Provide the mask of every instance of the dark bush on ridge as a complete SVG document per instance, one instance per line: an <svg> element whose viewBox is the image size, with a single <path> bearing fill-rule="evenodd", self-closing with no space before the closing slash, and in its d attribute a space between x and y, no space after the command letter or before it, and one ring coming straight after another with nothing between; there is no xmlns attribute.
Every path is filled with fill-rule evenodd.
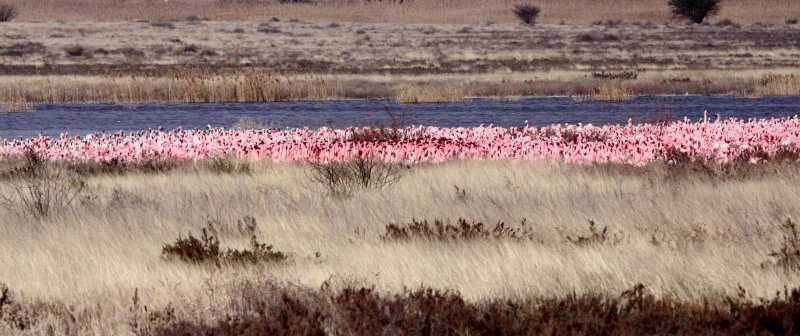
<svg viewBox="0 0 800 336"><path fill-rule="evenodd" d="M13 20L18 14L17 8L12 5L6 4L0 4L0 22L7 22Z"/></svg>
<svg viewBox="0 0 800 336"><path fill-rule="evenodd" d="M699 25L708 16L716 15L720 9L720 4L721 0L669 0L668 4L674 17L684 17Z"/></svg>
<svg viewBox="0 0 800 336"><path fill-rule="evenodd" d="M540 12L540 8L536 6L530 5L516 5L512 12L524 23L528 25L535 25L538 16Z"/></svg>

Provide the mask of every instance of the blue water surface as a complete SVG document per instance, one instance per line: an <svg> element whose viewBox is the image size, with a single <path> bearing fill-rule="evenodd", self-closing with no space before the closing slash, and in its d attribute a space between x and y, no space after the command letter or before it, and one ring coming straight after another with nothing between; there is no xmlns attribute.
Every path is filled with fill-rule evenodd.
<svg viewBox="0 0 800 336"><path fill-rule="evenodd" d="M0 138L36 137L40 132L46 136L57 136L65 131L74 136L100 132L133 131L162 127L166 129L182 128L230 127L242 118L255 119L272 128L301 127L317 128L322 126L335 127L391 125L393 116L397 124L454 127L467 127L492 124L503 127L524 125L525 121L540 126L558 123L625 124L630 118L634 123L658 121L670 117L673 121L687 117L693 120L702 119L704 110L708 110L710 118L718 114L723 118L735 117L740 119L782 117L800 115L800 97L771 96L755 99L746 99L729 96L641 96L626 102L577 102L569 97L532 98L517 100L476 99L457 103L433 104L402 104L387 100L355 100L312 102L286 102L255 104L231 103L197 104L47 104L35 105L35 112L17 113L0 113Z"/></svg>

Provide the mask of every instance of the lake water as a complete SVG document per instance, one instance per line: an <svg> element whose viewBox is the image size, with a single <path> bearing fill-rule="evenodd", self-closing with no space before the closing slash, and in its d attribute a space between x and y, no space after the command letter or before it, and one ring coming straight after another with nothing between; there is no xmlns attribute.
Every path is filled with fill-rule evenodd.
<svg viewBox="0 0 800 336"><path fill-rule="evenodd" d="M172 129L181 126L185 128L204 128L208 125L230 127L242 118L254 119L271 128L302 127L316 128L321 126L336 127L390 125L390 112L401 125L414 125L464 127L493 124L504 127L524 125L525 121L540 126L557 123L626 124L629 118L636 122L652 122L670 116L673 121L687 117L695 121L703 117L703 111L708 109L710 119L718 114L723 118L735 117L740 119L782 117L800 115L800 97L765 97L757 99L745 99L728 96L642 96L626 102L577 102L569 97L553 97L516 100L499 100L477 99L459 103L433 104L401 104L387 100L359 100L312 102L287 102L256 104L224 103L214 104L142 104L132 105L110 104L43 104L35 106L35 113L0 113L0 138L33 137L40 133L52 137L66 131L71 135L82 135L98 132L134 131L162 127Z"/></svg>

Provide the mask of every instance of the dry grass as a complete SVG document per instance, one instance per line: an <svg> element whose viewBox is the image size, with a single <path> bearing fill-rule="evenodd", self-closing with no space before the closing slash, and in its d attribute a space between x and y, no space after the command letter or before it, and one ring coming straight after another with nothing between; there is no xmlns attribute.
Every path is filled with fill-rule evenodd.
<svg viewBox="0 0 800 336"><path fill-rule="evenodd" d="M345 23L336 25L286 22L82 22L65 25L54 22L13 22L5 24L0 40L0 101L14 103L103 101L112 102L257 101L346 98L390 98L411 102L459 101L465 97L496 96L596 95L604 86L608 92L623 88L629 94L737 94L757 96L774 92L792 92L791 76L779 83L780 76L797 74L800 67L796 41L797 28L786 26L709 26L609 24L598 26L545 25L532 28L522 25L440 25ZM79 57L69 55L71 49L82 50Z"/></svg>
<svg viewBox="0 0 800 336"><path fill-rule="evenodd" d="M614 86L604 85L599 88L591 97L594 101L627 101L633 99L634 95L624 86Z"/></svg>
<svg viewBox="0 0 800 336"><path fill-rule="evenodd" d="M355 98L390 98L405 103L428 103L459 102L469 97L572 96L579 100L612 101L627 100L636 95L681 94L738 94L748 96L779 95L799 95L800 91L791 70L784 74L768 70L736 72L714 70L710 71L664 71L647 73L639 78L625 81L585 78L586 73L578 71L559 71L535 73L464 75L284 75L250 72L216 75L202 75L192 72L170 76L10 76L0 80L0 102L6 102L0 110L4 112L31 112L35 103L104 102L115 103L137 102L168 103L199 102L258 102ZM244 120L234 127L255 128L258 123Z"/></svg>
<svg viewBox="0 0 800 336"><path fill-rule="evenodd" d="M163 102L176 103L235 102L266 102L296 100L321 100L341 98L341 86L338 82L315 78L311 75L299 76L280 75L267 72L246 71L239 73L220 76L203 74L198 72L181 72L167 76L125 76L121 77L103 76L71 76L51 77L39 76L6 78L0 86L0 101L24 103L64 102Z"/></svg>
<svg viewBox="0 0 800 336"><path fill-rule="evenodd" d="M188 17L209 18L215 20L246 20L265 21L273 16L283 20L294 19L315 22L345 21L352 22L439 23L516 23L517 19L512 12L513 6L520 3L515 0L447 0L418 0L401 4L375 1L369 4L356 0L320 0L313 4L281 4L272 1L264 2L253 1L248 5L246 1L228 3L212 0L175 0L167 1L131 0L125 1L86 0L9 0L19 8L20 16L18 20L73 21L123 21L140 19L153 20L182 20ZM609 20L666 22L671 20L666 2L659 0L626 1L602 0L565 0L549 1L537 0L527 2L543 9L538 22L549 24L562 22L582 24ZM717 18L729 18L735 22L748 23L756 22L782 24L788 19L800 17L800 9L793 0L768 0L755 2L746 0L728 0L723 5Z"/></svg>
<svg viewBox="0 0 800 336"><path fill-rule="evenodd" d="M211 322L232 309L226 303L229 287L242 281L289 283L318 288L325 280L337 287L373 285L379 293L392 293L422 285L459 290L466 299L494 298L561 297L570 292L618 295L640 281L657 297L697 300L736 294L740 285L748 298L773 297L775 290L800 285L800 273L777 267L761 267L782 244L785 218L800 219L800 167L790 164L752 168L714 177L699 172L671 170L657 165L646 168L614 166L585 167L536 162L462 162L417 166L396 183L380 190L365 189L349 198L333 198L314 190L300 164L257 164L247 173L218 174L211 170L178 170L154 174L99 175L87 177L87 189L71 207L37 222L0 209L0 278L25 303L63 304L69 315L43 317L42 333L49 323L56 334L63 334L71 313L83 322L69 330L73 333L125 334L130 332L131 298L135 288L152 312L171 304L177 314ZM251 214L259 224L257 236L288 256L286 263L217 268L162 261L159 256L163 245L188 232L197 233L207 221L214 220L224 249L248 247L248 236L237 229L236 220ZM439 219L454 223L459 218L486 223L504 222L515 225L526 217L530 240L478 239L437 242L429 239L385 242L386 224ZM572 243L597 234L589 229L591 219L616 243Z"/></svg>
<svg viewBox="0 0 800 336"><path fill-rule="evenodd" d="M756 95L800 95L800 73L796 74L784 75L765 75L762 79L757 82L753 92Z"/></svg>
<svg viewBox="0 0 800 336"><path fill-rule="evenodd" d="M465 90L456 88L452 86L439 86L423 85L421 86L410 86L397 93L396 101L403 103L435 103L458 102L463 101L465 97Z"/></svg>

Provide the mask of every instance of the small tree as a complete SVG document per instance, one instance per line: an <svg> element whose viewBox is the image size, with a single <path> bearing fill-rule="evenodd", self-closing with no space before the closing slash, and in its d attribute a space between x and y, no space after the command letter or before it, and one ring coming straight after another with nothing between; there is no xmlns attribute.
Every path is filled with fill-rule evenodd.
<svg viewBox="0 0 800 336"><path fill-rule="evenodd" d="M536 6L528 5L516 5L514 9L513 8L513 13L521 20L526 24L530 25L534 25L537 17L540 12L540 8Z"/></svg>
<svg viewBox="0 0 800 336"><path fill-rule="evenodd" d="M721 0L669 0L668 4L673 15L677 17L684 17L689 19L693 22L699 24L708 16L716 15L720 9L720 4Z"/></svg>
<svg viewBox="0 0 800 336"><path fill-rule="evenodd" d="M5 4L0 4L0 22L5 22L10 21L16 17L18 13L15 7L11 5Z"/></svg>

